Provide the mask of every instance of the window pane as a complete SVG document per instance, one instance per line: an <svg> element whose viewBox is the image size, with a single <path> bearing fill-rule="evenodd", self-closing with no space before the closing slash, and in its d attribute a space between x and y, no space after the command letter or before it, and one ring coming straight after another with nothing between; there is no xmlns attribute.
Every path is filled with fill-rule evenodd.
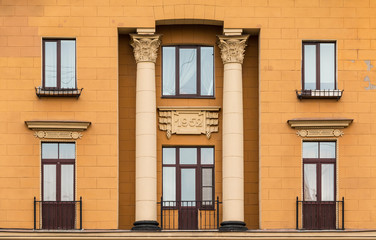
<svg viewBox="0 0 376 240"><path fill-rule="evenodd" d="M177 162L175 161L176 155L176 149L174 148L163 148L163 164L174 164Z"/></svg>
<svg viewBox="0 0 376 240"><path fill-rule="evenodd" d="M212 173L213 173L212 168L203 168L202 171L202 186L213 186L213 185L212 176L213 178Z"/></svg>
<svg viewBox="0 0 376 240"><path fill-rule="evenodd" d="M196 188L195 190L196 182L195 169L181 169L181 200L184 201L195 201L196 199ZM182 201L182 206L195 206L195 202L187 202L183 203Z"/></svg>
<svg viewBox="0 0 376 240"><path fill-rule="evenodd" d="M61 43L61 89L68 88L72 89L76 88L76 79L75 74L76 76L75 57L76 49L75 40L62 40Z"/></svg>
<svg viewBox="0 0 376 240"><path fill-rule="evenodd" d="M42 143L42 159L57 159L58 157L58 144L56 143Z"/></svg>
<svg viewBox="0 0 376 240"><path fill-rule="evenodd" d="M56 201L56 165L46 164L44 164L43 167L43 200L46 201Z"/></svg>
<svg viewBox="0 0 376 240"><path fill-rule="evenodd" d="M316 89L316 46L314 45L304 45L304 89L307 90L311 90Z"/></svg>
<svg viewBox="0 0 376 240"><path fill-rule="evenodd" d="M74 165L72 164L62 164L61 167L61 201L74 201Z"/></svg>
<svg viewBox="0 0 376 240"><path fill-rule="evenodd" d="M180 88L179 90L180 94L196 94L197 92L196 88L197 86L197 50L195 49L180 49L179 66L179 82Z"/></svg>
<svg viewBox="0 0 376 240"><path fill-rule="evenodd" d="M44 64L45 78L45 87L57 87L57 42L47 42L46 40L45 45L45 54L44 58L45 62Z"/></svg>
<svg viewBox="0 0 376 240"><path fill-rule="evenodd" d="M315 201L317 200L317 196L316 171L316 164L304 164L304 201Z"/></svg>
<svg viewBox="0 0 376 240"><path fill-rule="evenodd" d="M73 143L60 143L59 146L59 158L62 159L75 159L75 144Z"/></svg>
<svg viewBox="0 0 376 240"><path fill-rule="evenodd" d="M213 88L214 82L214 62L213 51L213 47L201 47L201 95L210 96L212 96L214 87Z"/></svg>
<svg viewBox="0 0 376 240"><path fill-rule="evenodd" d="M322 164L321 166L322 172L321 187L322 201L334 201L334 164Z"/></svg>
<svg viewBox="0 0 376 240"><path fill-rule="evenodd" d="M303 142L303 158L318 158L318 142Z"/></svg>
<svg viewBox="0 0 376 240"><path fill-rule="evenodd" d="M334 142L320 142L320 158L336 158L336 143Z"/></svg>
<svg viewBox="0 0 376 240"><path fill-rule="evenodd" d="M202 201L207 201L202 203L204 204L202 205L212 205L213 196L212 189L211 187L203 187L202 190Z"/></svg>
<svg viewBox="0 0 376 240"><path fill-rule="evenodd" d="M328 89L335 89L335 44L333 43L321 43L320 46L320 88L321 90Z"/></svg>
<svg viewBox="0 0 376 240"><path fill-rule="evenodd" d="M214 148L201 148L201 164L213 164L214 162Z"/></svg>
<svg viewBox="0 0 376 240"><path fill-rule="evenodd" d="M163 194L163 201L176 201L176 171L175 167L163 167ZM170 203L168 202L163 205L167 206L175 206L175 203Z"/></svg>
<svg viewBox="0 0 376 240"><path fill-rule="evenodd" d="M163 95L175 95L175 88L176 90L175 81L176 74L175 70L176 68L175 51L175 47L164 47L162 48L163 54L163 67L162 71L163 77L162 75L163 83Z"/></svg>
<svg viewBox="0 0 376 240"><path fill-rule="evenodd" d="M180 164L197 164L197 149L195 148L180 148Z"/></svg>

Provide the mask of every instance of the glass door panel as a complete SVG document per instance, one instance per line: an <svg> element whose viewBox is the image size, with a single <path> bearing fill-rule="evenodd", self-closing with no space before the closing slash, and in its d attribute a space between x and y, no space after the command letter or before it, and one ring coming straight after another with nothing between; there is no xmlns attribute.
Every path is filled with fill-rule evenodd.
<svg viewBox="0 0 376 240"><path fill-rule="evenodd" d="M317 174L316 168L316 164L304 164L304 201L317 201L317 178L316 174Z"/></svg>
<svg viewBox="0 0 376 240"><path fill-rule="evenodd" d="M182 206L195 206L196 196L196 169L192 168L185 168L181 169L181 196Z"/></svg>
<svg viewBox="0 0 376 240"><path fill-rule="evenodd" d="M334 184L334 177L335 179L334 170L334 164L322 164L321 167L321 195L322 201L334 201L334 191L335 193Z"/></svg>

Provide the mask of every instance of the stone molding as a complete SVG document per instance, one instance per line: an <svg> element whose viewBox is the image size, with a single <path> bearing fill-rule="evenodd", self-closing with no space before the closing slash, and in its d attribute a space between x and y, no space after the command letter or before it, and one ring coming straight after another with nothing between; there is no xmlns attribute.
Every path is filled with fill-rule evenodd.
<svg viewBox="0 0 376 240"><path fill-rule="evenodd" d="M339 137L343 136L344 132L339 129L343 129L349 126L353 121L353 119L348 119L342 118L332 119L322 118L324 119L314 118L310 119L306 118L299 119L292 119L287 121L291 128L297 129L297 135L303 138L316 137Z"/></svg>
<svg viewBox="0 0 376 240"><path fill-rule="evenodd" d="M87 130L91 123L92 122L80 121L24 121L28 128L34 131L34 136L40 139L79 139L84 135L80 132Z"/></svg>
<svg viewBox="0 0 376 240"><path fill-rule="evenodd" d="M217 37L219 40L218 45L221 50L221 56L223 63L223 64L230 63L238 63L242 64L244 59L244 54L247 40L249 36L250 35L232 36L221 35Z"/></svg>
<svg viewBox="0 0 376 240"><path fill-rule="evenodd" d="M169 140L172 134L179 134L196 135L205 134L208 139L210 139L212 133L218 132L218 120L220 107L158 107L159 111L159 129L162 131L166 131L166 135Z"/></svg>
<svg viewBox="0 0 376 240"><path fill-rule="evenodd" d="M150 62L155 63L156 61L157 56L157 52L161 42L160 40L161 34L152 34L154 35L146 34L130 34L131 38L131 44L129 44L133 47L134 55L136 62L136 63L145 62Z"/></svg>

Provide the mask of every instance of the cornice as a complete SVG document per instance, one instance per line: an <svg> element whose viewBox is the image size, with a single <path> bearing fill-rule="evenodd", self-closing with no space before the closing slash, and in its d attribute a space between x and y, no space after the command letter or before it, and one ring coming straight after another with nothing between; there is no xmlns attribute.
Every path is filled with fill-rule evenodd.
<svg viewBox="0 0 376 240"><path fill-rule="evenodd" d="M287 121L291 128L300 129L316 129L339 128L345 128L349 126L353 121L353 119L341 118L299 118L295 119L292 119Z"/></svg>
<svg viewBox="0 0 376 240"><path fill-rule="evenodd" d="M84 131L88 129L88 128L91 124L91 122L85 121L57 121L37 120L34 120L30 121L25 121L26 126L30 129L32 130L51 131L55 130L66 131Z"/></svg>

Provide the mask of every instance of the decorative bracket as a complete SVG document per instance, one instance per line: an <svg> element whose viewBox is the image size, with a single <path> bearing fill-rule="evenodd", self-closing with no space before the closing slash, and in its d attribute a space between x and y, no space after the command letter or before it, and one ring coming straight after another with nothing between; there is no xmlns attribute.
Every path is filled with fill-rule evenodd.
<svg viewBox="0 0 376 240"><path fill-rule="evenodd" d="M159 111L159 129L162 131L166 131L166 135L169 140L172 134L205 134L209 140L213 132L218 132L218 120L220 107L158 107Z"/></svg>

